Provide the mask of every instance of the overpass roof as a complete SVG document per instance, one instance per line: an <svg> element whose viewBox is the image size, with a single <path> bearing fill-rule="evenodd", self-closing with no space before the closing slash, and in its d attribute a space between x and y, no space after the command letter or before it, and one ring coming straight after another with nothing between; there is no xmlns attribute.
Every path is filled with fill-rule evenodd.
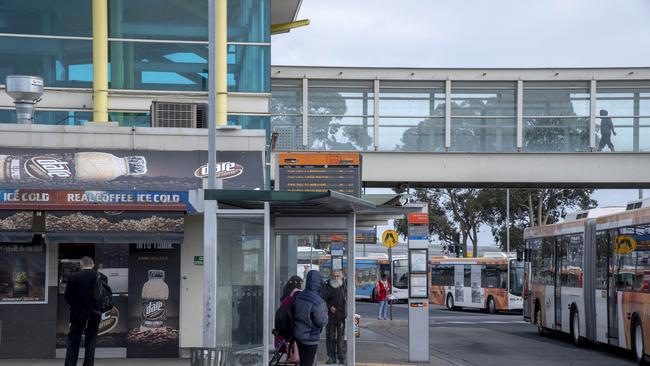
<svg viewBox="0 0 650 366"><path fill-rule="evenodd" d="M271 24L289 23L290 22L295 21L301 5L302 0L271 0Z"/></svg>

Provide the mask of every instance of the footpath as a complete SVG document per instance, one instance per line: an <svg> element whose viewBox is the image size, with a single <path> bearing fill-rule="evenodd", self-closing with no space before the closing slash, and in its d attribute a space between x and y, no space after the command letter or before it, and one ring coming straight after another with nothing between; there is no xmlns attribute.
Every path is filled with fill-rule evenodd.
<svg viewBox="0 0 650 366"><path fill-rule="evenodd" d="M430 363L408 363L408 325L406 320L383 321L377 320L363 320L361 328L361 337L356 339L356 366L384 366L410 365L459 366L460 364L447 358L443 354L430 350ZM96 359L95 366L143 366L147 365L174 366L189 366L191 362L187 359ZM56 359L39 360L25 359L18 359L4 360L0 359L0 366L60 366L64 360ZM319 360L327 359L324 339L319 347ZM81 359L78 364L81 365Z"/></svg>

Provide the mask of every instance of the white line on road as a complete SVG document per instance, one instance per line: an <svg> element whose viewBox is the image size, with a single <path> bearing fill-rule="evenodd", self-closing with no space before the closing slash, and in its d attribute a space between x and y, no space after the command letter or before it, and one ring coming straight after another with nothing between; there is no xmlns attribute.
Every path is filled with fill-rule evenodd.
<svg viewBox="0 0 650 366"><path fill-rule="evenodd" d="M521 324L528 323L522 320L502 321L495 320L479 321L443 321L439 322L434 320L434 324L469 324L467 325L476 324Z"/></svg>

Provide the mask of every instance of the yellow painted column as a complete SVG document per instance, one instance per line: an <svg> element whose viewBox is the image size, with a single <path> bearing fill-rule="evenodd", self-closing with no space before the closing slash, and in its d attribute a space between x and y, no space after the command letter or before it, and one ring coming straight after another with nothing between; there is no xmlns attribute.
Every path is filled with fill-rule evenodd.
<svg viewBox="0 0 650 366"><path fill-rule="evenodd" d="M227 0L216 0L215 44L216 74L216 126L223 126L227 125L227 48Z"/></svg>
<svg viewBox="0 0 650 366"><path fill-rule="evenodd" d="M92 22L93 44L93 122L108 122L108 7L107 0L92 0Z"/></svg>

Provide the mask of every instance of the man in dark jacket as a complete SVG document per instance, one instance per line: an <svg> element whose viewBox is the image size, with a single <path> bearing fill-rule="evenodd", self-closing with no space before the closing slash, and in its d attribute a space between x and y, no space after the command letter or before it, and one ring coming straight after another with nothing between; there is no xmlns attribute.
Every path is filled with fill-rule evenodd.
<svg viewBox="0 0 650 366"><path fill-rule="evenodd" d="M322 278L320 272L316 270L308 271L305 283L305 289L296 296L293 305L293 315L294 319L293 334L298 346L301 366L310 366L314 365L316 355L322 329L327 323L328 317L326 304L320 296L320 292L322 283Z"/></svg>
<svg viewBox="0 0 650 366"><path fill-rule="evenodd" d="M345 364L345 343L344 338L345 330L346 308L346 287L341 270L333 270L329 278L323 289L323 298L327 305L329 317L326 329L328 364L334 364L336 363Z"/></svg>
<svg viewBox="0 0 650 366"><path fill-rule="evenodd" d="M76 366L78 358L79 350L82 334L85 334L85 350L83 366L92 366L94 363L94 356L98 330L101 314L96 314L91 306L93 293L99 273L94 270L94 262L92 258L84 256L81 260L81 271L71 275L66 286L65 297L66 302L70 305L70 326L68 338L68 344L66 353L65 366ZM102 280L107 280L104 275Z"/></svg>

